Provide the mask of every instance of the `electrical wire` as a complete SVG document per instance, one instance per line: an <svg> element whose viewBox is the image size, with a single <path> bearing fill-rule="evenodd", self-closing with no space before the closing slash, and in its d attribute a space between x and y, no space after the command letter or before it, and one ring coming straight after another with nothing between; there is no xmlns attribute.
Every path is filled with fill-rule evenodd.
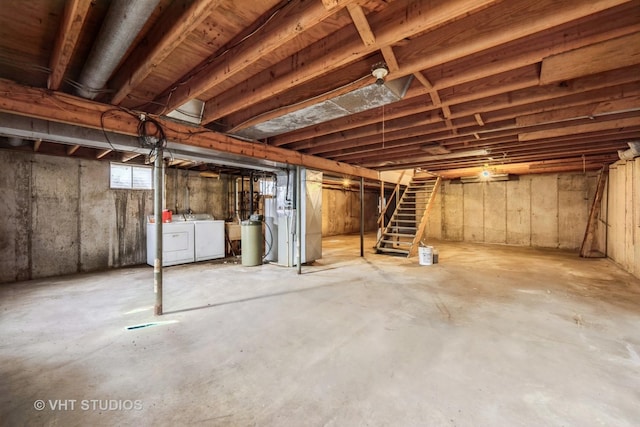
<svg viewBox="0 0 640 427"><path fill-rule="evenodd" d="M11 66L15 68L30 70L39 72L50 75L53 71L48 67L33 63L17 60L0 55L0 64ZM65 78L62 80L74 88L96 94L108 93L112 93L113 89L97 89L88 87L70 78Z"/></svg>
<svg viewBox="0 0 640 427"><path fill-rule="evenodd" d="M168 91L166 103L160 103L153 101L140 105L135 108L140 108L150 103L162 105L164 108L160 115L165 113L174 92L182 86L186 84L213 62L219 58L225 55L252 37L262 29L279 13L292 1L290 0L286 0L276 9L272 13L266 20L253 30L232 45L228 46L222 51L213 56L209 57L206 61L202 63L197 67L186 77L175 85Z"/></svg>

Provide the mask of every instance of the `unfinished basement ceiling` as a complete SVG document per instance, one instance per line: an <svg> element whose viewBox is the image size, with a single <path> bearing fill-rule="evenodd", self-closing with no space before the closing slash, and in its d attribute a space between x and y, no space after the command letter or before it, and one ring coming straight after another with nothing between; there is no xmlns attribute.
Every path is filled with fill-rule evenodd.
<svg viewBox="0 0 640 427"><path fill-rule="evenodd" d="M11 97L21 96L6 82L84 96L88 89L96 101L120 108L199 121L203 128L272 146L376 170L414 168L460 176L484 167L494 167L508 173L589 170L618 160L618 151L629 149L628 142L640 140L640 0L439 0L435 1L279 0L158 0L155 8L139 16L144 23L135 37L120 37L122 58L95 64L95 58L111 56L94 54L104 32L126 33L130 27L102 28L111 10L128 2L101 0L36 1L5 0L0 11L0 77L6 102L0 103L0 110L11 112ZM383 61L390 68L386 81L409 82L402 96L367 105L367 91L377 89L370 68ZM104 87L86 87L87 58L93 57L91 65L109 74ZM317 113L319 104L337 109L335 100L364 94L360 102L335 114ZM198 109L185 111L182 106L196 102Z"/></svg>

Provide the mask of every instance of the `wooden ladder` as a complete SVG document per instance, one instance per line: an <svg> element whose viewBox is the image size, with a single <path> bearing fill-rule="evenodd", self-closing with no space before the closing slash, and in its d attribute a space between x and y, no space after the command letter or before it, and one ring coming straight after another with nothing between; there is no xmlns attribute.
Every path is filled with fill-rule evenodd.
<svg viewBox="0 0 640 427"><path fill-rule="evenodd" d="M418 245L426 227L429 213L442 178L429 175L418 175L413 177L410 183L404 191L389 222L381 234L376 244L377 253L401 255L408 257L414 256L417 252Z"/></svg>

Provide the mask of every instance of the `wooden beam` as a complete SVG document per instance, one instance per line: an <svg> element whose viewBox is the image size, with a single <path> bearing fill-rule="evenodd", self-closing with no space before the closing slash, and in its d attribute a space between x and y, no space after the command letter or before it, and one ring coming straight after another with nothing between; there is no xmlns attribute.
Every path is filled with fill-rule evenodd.
<svg viewBox="0 0 640 427"><path fill-rule="evenodd" d="M389 73L397 73L400 69L398 62L391 46L385 46L381 48L381 52L389 69Z"/></svg>
<svg viewBox="0 0 640 427"><path fill-rule="evenodd" d="M370 46L375 44L375 36L372 31L368 21L363 10L361 6L357 4L349 4L347 8L353 22L365 46Z"/></svg>
<svg viewBox="0 0 640 427"><path fill-rule="evenodd" d="M65 5L64 13L61 20L56 39L53 43L53 49L49 64L51 72L48 79L47 87L52 90L57 90L59 89L81 33L85 21L89 11L92 0L68 0Z"/></svg>
<svg viewBox="0 0 640 427"><path fill-rule="evenodd" d="M569 159L563 159L563 163L550 164L548 168L531 168L532 163L528 162L506 165L495 165L490 168L497 173L504 173L521 175L528 174L562 172L582 171L583 161L582 157L576 157ZM453 169L445 171L439 171L438 174L444 179L453 179L465 176L477 175L483 170L483 166ZM603 164L603 160L595 159L592 161L588 159L586 170L597 170L602 168Z"/></svg>
<svg viewBox="0 0 640 427"><path fill-rule="evenodd" d="M438 92L434 87L432 83L426 78L422 72L416 70L413 74L420 83L429 90L429 93L431 97L432 103L435 106L440 106L442 102L439 96Z"/></svg>
<svg viewBox="0 0 640 427"><path fill-rule="evenodd" d="M141 155L141 153L136 153L124 152L126 153L122 153L121 160L122 163L125 163Z"/></svg>
<svg viewBox="0 0 640 427"><path fill-rule="evenodd" d="M565 106L579 106L595 101L606 104L611 102L611 110L614 111L616 100L629 97L636 98L640 92L640 85L632 83L615 87L604 87L594 90L588 89L601 87L603 79L593 76L575 82L578 88L586 91L573 94L573 90L544 91L543 88L535 87L521 93L513 93L506 97L498 96L493 99L489 98L483 108L495 110L485 114L484 122L488 119L493 123L507 121L513 128L517 123L512 119L525 112L544 112L561 109ZM335 133L328 133L322 124L313 128L325 135L314 137L304 130L287 135L288 140L300 140L289 147L298 150L302 149L311 154L318 154L338 149L371 145L377 146L379 140L371 137L379 134L379 130L375 124L379 118L377 114L372 114L370 120L359 115L350 119L361 124L374 123L352 129L346 129L333 122L328 122L326 127L333 127ZM435 110L430 111L431 115L426 115L418 109L405 117L387 121L386 126L388 130L386 134L387 146L393 146L395 139L401 139L413 136L434 139L443 138L437 125L440 118L433 114ZM460 126L469 126L469 132L475 132L492 130L494 126L485 124L486 128L478 128L475 120L471 121L466 111L475 111L469 107L454 115ZM622 83L633 76L622 73L615 77L606 78L613 83ZM283 138L274 138L276 143ZM480 91L477 95L484 98Z"/></svg>
<svg viewBox="0 0 640 427"><path fill-rule="evenodd" d="M536 37L530 44L532 49L523 51L522 46L515 44L513 48L490 55L485 56L486 60L481 63L476 63L463 69L457 68L455 74L447 75L440 78L433 86L439 90L470 82L535 64L537 66L546 57L600 42L632 33L640 30L640 24L632 25L623 22L618 26L600 30L585 34L583 25L577 25L570 30L561 27L559 33L544 33L546 37ZM608 25L613 25L620 22L620 18L611 21ZM628 12L627 16L634 16Z"/></svg>
<svg viewBox="0 0 640 427"><path fill-rule="evenodd" d="M520 133L518 137L519 141L529 141L538 139L551 138L561 136L592 132L610 129L616 129L635 126L640 126L640 116L608 121L602 120L580 125L556 127L552 129L530 132Z"/></svg>
<svg viewBox="0 0 640 427"><path fill-rule="evenodd" d="M102 104L59 92L24 86L8 80L0 79L0 93L4 93L0 100L0 110L19 115L37 118L135 136L137 135L138 118L122 111L115 111L111 105ZM164 128L167 139L182 144L273 162L302 166L314 169L378 181L377 171L330 160L263 144L253 143L237 140L201 127L189 126L160 118L156 118Z"/></svg>
<svg viewBox="0 0 640 427"><path fill-rule="evenodd" d="M227 80L250 67L258 61L272 53L295 38L301 33L313 27L333 14L335 5L328 9L321 2L315 1L307 2L292 2L282 12L254 34L251 41L243 43L233 48L220 59L202 67L182 85L180 81L174 84L172 89L157 99L160 104L167 104L163 111L170 111L182 105L190 99L198 98L202 94L223 81ZM246 97L242 105L247 104ZM345 5L351 1L343 1ZM161 108L156 110L151 112L159 112Z"/></svg>
<svg viewBox="0 0 640 427"><path fill-rule="evenodd" d="M589 26L590 32L585 35L585 26L576 24L568 30L562 27L551 35L558 41L542 43L545 39L535 39L535 49L520 53L522 47L516 44L510 58L488 56L487 62L478 63L438 80L434 85L420 72L413 73L417 80L421 82L426 89L435 88L444 91L448 88L467 83L479 79L484 79L494 75L498 77L506 71L519 68L540 62L542 58L550 53L558 53L568 49L581 48L585 43L590 44L596 43L611 37L618 37L636 31L640 31L640 25L629 25L634 20L627 17L634 15L623 9L612 17L617 18L607 21L604 33L594 32L593 27ZM373 119L365 112L357 115L358 120L333 120L330 125L320 124L313 128L314 135L307 135L304 130L293 132L273 139L274 144L280 146L314 137L347 130L371 123ZM473 94L477 100L486 96L488 92L474 89ZM416 114L422 111L431 111L428 105L418 109L412 113ZM409 102L412 95L411 90L402 102ZM615 26L618 21L625 27L619 28ZM538 64L534 75L539 75ZM452 102L457 103L462 102L457 99ZM505 105L509 104L506 97ZM510 86L509 90L516 90ZM549 106L549 108L561 108ZM474 99L470 97L467 101Z"/></svg>
<svg viewBox="0 0 640 427"><path fill-rule="evenodd" d="M449 119L451 116L451 111L448 105L443 104L442 107L441 105L443 115L445 119Z"/></svg>
<svg viewBox="0 0 640 427"><path fill-rule="evenodd" d="M479 113L475 113L477 114L474 114L474 117L479 126L484 126L484 122L480 114Z"/></svg>
<svg viewBox="0 0 640 427"><path fill-rule="evenodd" d="M322 3L327 10L336 12L335 11L351 4L351 0L322 0Z"/></svg>
<svg viewBox="0 0 640 427"><path fill-rule="evenodd" d="M365 47L360 40L351 40L348 33L339 31L311 46L304 52L297 55L299 62L304 62L304 66L294 66L291 72L272 79L269 85L257 87L238 86L237 90L251 95L240 96L234 91L208 101L205 106L202 122L208 123L242 109L251 104L260 102L290 90L294 87L311 81L316 78L324 76L333 69L340 68L379 49L379 46L389 46L403 39L439 26L459 17L468 15L496 3L501 0L416 0L408 4L402 1L394 2L376 16L376 44ZM421 69L416 69L406 73L410 74ZM334 46L342 46L336 52ZM328 57L332 58L330 62L326 61Z"/></svg>
<svg viewBox="0 0 640 427"><path fill-rule="evenodd" d="M104 150L99 150L97 154L96 155L96 159L101 159L113 151L114 150L108 149L102 149Z"/></svg>
<svg viewBox="0 0 640 427"><path fill-rule="evenodd" d="M516 125L519 127L526 127L546 123L555 123L583 117L593 117L604 114L608 114L625 111L636 111L640 109L640 96L632 96L623 98L568 107L526 115L516 117Z"/></svg>
<svg viewBox="0 0 640 427"><path fill-rule="evenodd" d="M40 139L38 139L34 141L33 150L34 152L38 152L42 143L42 140Z"/></svg>
<svg viewBox="0 0 640 427"><path fill-rule="evenodd" d="M418 71L417 71L413 73L413 74L419 82L429 90L431 90L435 87L433 85L422 72Z"/></svg>
<svg viewBox="0 0 640 427"><path fill-rule="evenodd" d="M640 64L640 32L581 48L545 58L542 62L542 67L540 79L541 84L545 84L572 79L579 77L598 73L618 68Z"/></svg>
<svg viewBox="0 0 640 427"><path fill-rule="evenodd" d="M79 145L72 145L68 147L67 148L66 152L68 156L70 156L74 154L80 147Z"/></svg>
<svg viewBox="0 0 640 427"><path fill-rule="evenodd" d="M430 68L493 48L498 45L546 31L550 28L562 25L628 2L624 0L539 0L533 2L526 0L511 0L501 3L499 8L488 8L457 25L444 26L414 39L407 46L397 46L396 54L403 65L403 72L410 73ZM486 25L486 22L492 22L496 25Z"/></svg>
<svg viewBox="0 0 640 427"><path fill-rule="evenodd" d="M191 34L220 4L220 0L182 0L173 2L150 32L143 44L138 45L122 69L114 79L117 83L117 90L111 101L115 105L120 104L131 91L135 88Z"/></svg>

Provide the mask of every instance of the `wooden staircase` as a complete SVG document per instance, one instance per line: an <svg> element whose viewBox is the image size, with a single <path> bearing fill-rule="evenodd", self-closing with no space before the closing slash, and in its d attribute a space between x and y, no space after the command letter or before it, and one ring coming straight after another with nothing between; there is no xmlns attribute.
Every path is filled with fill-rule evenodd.
<svg viewBox="0 0 640 427"><path fill-rule="evenodd" d="M414 176L398 201L396 209L382 233L376 245L377 253L400 255L410 257L415 255L428 221L428 214L441 181L439 177L427 175Z"/></svg>

